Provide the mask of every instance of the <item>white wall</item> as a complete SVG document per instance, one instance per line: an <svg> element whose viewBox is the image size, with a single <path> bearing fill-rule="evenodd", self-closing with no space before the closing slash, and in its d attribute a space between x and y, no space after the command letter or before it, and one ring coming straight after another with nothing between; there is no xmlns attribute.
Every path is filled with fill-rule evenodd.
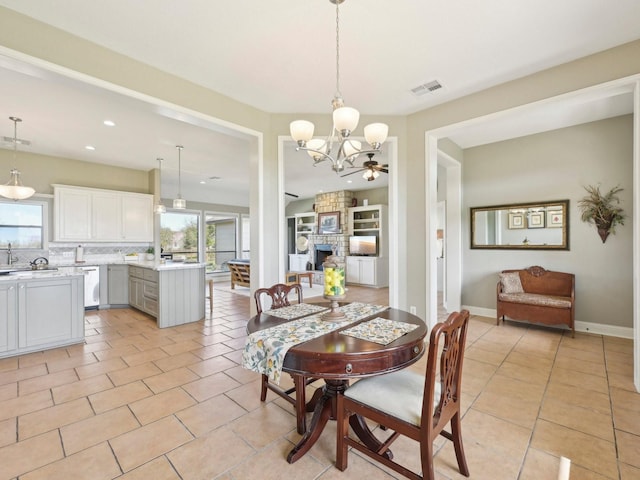
<svg viewBox="0 0 640 480"><path fill-rule="evenodd" d="M495 287L499 270L539 265L550 270L576 273L576 321L627 327L633 326L632 259L632 115L620 117L464 150L463 168L463 277L462 304L492 309L496 308ZM558 200L569 199L569 251L470 250L470 207ZM605 192L619 184L624 190L620 195L622 206L629 217L603 245L595 229L579 219L578 201L586 195L583 186L599 184Z"/></svg>

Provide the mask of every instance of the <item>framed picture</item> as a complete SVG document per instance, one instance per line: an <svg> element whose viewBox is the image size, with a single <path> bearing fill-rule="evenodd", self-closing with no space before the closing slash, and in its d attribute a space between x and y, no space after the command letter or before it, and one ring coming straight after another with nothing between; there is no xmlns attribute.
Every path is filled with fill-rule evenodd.
<svg viewBox="0 0 640 480"><path fill-rule="evenodd" d="M528 224L528 228L532 229L535 228L545 228L545 221L544 212L540 211L533 211L529 213Z"/></svg>
<svg viewBox="0 0 640 480"><path fill-rule="evenodd" d="M562 210L558 209L559 210L551 210L547 211L547 228L562 228L564 219Z"/></svg>
<svg viewBox="0 0 640 480"><path fill-rule="evenodd" d="M337 212L318 213L318 234L325 234L340 233L340 211L335 211Z"/></svg>
<svg viewBox="0 0 640 480"><path fill-rule="evenodd" d="M508 213L508 229L525 229L525 218L524 213Z"/></svg>

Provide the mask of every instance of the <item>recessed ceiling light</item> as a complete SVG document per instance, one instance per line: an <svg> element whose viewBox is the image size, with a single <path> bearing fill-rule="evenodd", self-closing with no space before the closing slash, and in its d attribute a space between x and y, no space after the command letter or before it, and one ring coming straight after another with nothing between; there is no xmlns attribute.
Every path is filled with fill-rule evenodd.
<svg viewBox="0 0 640 480"><path fill-rule="evenodd" d="M354 181L351 180L348 180L347 183L350 184Z"/></svg>
<svg viewBox="0 0 640 480"><path fill-rule="evenodd" d="M106 126L112 127L115 126L115 122L114 122L110 120L104 120L103 124Z"/></svg>
<svg viewBox="0 0 640 480"><path fill-rule="evenodd" d="M207 183L203 180L198 183L202 184L206 184Z"/></svg>
<svg viewBox="0 0 640 480"><path fill-rule="evenodd" d="M88 145L86 146L85 147L86 150L94 151L96 149L95 147L91 145Z"/></svg>

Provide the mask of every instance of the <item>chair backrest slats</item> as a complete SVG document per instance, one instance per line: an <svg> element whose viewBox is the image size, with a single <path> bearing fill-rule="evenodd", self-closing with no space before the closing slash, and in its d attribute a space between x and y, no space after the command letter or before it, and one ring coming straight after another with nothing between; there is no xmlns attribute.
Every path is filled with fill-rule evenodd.
<svg viewBox="0 0 640 480"><path fill-rule="evenodd" d="M427 427L424 435L432 441L447 424L459 409L463 361L469 315L467 310L451 313L446 321L435 325L431 332L428 352L426 378L423 401L422 418L422 426ZM440 394L438 398L434 397L436 381L440 383ZM437 370L438 363L440 367L438 375Z"/></svg>
<svg viewBox="0 0 640 480"><path fill-rule="evenodd" d="M260 314L264 309L262 300L265 295L271 298L271 304L270 309L276 309L291 305L289 297L290 293L294 290L297 294L297 299L298 303L302 303L303 300L302 287L299 283L291 284L290 285L279 283L267 288L263 288L257 289L254 293L254 298L256 303L257 313Z"/></svg>

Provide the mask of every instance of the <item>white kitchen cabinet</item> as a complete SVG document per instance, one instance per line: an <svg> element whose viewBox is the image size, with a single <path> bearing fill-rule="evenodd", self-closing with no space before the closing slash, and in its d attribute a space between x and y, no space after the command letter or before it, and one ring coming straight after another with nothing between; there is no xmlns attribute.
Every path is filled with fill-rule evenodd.
<svg viewBox="0 0 640 480"><path fill-rule="evenodd" d="M54 185L54 241L85 241L91 238L92 228L92 196L90 190L85 190L66 188L58 188Z"/></svg>
<svg viewBox="0 0 640 480"><path fill-rule="evenodd" d="M301 272L306 271L307 262L309 262L311 258L309 254L289 254L289 271L296 272Z"/></svg>
<svg viewBox="0 0 640 480"><path fill-rule="evenodd" d="M355 284L379 287L384 287L388 286L388 272L387 263L388 259L376 257L348 256L346 258L346 282L350 284Z"/></svg>
<svg viewBox="0 0 640 480"><path fill-rule="evenodd" d="M121 241L136 242L153 242L153 195L60 185L54 185L54 241L93 242Z"/></svg>
<svg viewBox="0 0 640 480"><path fill-rule="evenodd" d="M126 194L121 194L122 230L122 238L127 241L134 242L153 242L153 195L139 194Z"/></svg>
<svg viewBox="0 0 640 480"><path fill-rule="evenodd" d="M18 280L14 282L0 282L0 357L25 353L78 343L84 341L84 327L83 276L64 277Z"/></svg>
<svg viewBox="0 0 640 480"><path fill-rule="evenodd" d="M95 191L91 193L91 239L95 240L102 239L112 240L121 237L120 224L121 214L121 201L120 197L117 193L108 191Z"/></svg>

